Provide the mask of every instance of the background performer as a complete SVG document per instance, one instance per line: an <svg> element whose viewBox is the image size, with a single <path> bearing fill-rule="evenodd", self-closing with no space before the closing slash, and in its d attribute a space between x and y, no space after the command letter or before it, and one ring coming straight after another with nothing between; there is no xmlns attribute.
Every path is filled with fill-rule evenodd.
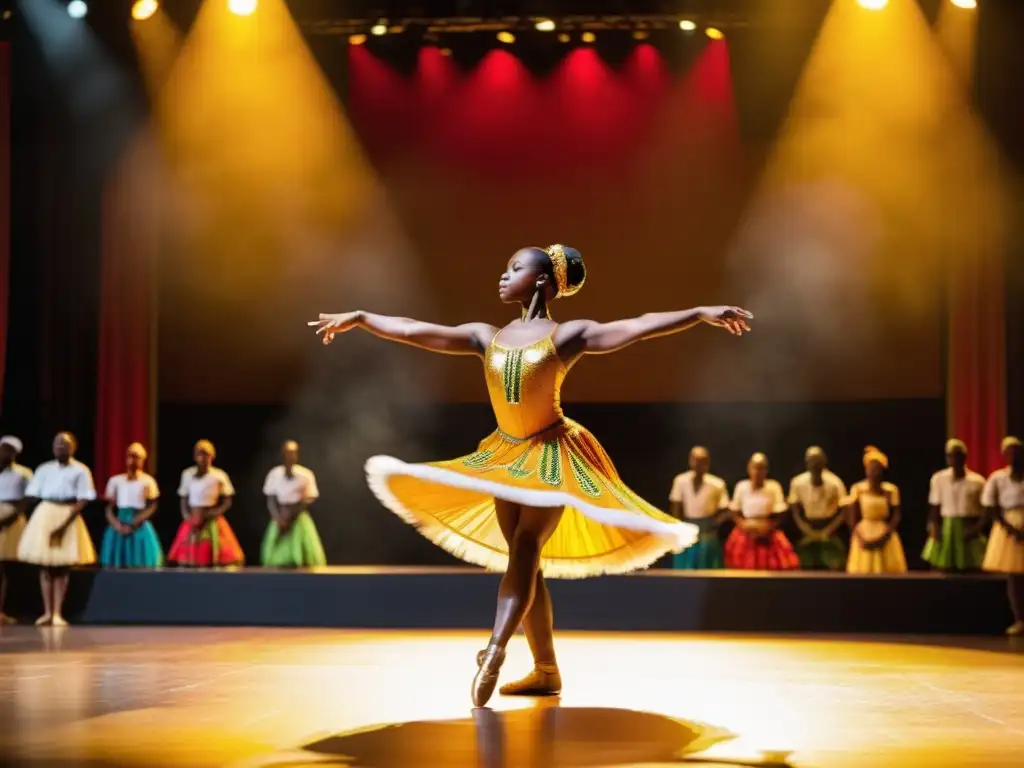
<svg viewBox="0 0 1024 768"><path fill-rule="evenodd" d="M126 472L111 477L107 483L105 495L107 502L106 515L108 526L101 543L100 562L105 567L148 568L160 567L164 560L160 542L150 519L155 512L160 494L156 480L144 470L148 451L137 441L128 447L126 458Z"/></svg>
<svg viewBox="0 0 1024 768"><path fill-rule="evenodd" d="M266 477L263 490L272 519L265 534L261 549L261 563L268 567L309 567L326 565L326 558L320 538L308 508L319 496L315 475L311 470L298 464L299 444L290 439L282 447L283 464L273 468Z"/></svg>
<svg viewBox="0 0 1024 768"><path fill-rule="evenodd" d="M25 513L27 506L26 489L32 477L32 471L16 462L17 457L22 451L22 443L16 436L5 436L0 439L0 623L14 623L14 619L4 614L4 608L7 588L6 563L18 560L18 548L21 536L25 526Z"/></svg>
<svg viewBox="0 0 1024 768"><path fill-rule="evenodd" d="M983 533L987 520L981 501L986 481L981 475L970 470L966 465L968 453L966 445L958 439L951 439L946 443L945 450L948 467L934 474L930 480L928 538L921 557L936 569L944 571L965 571L980 569L984 558L986 543Z"/></svg>
<svg viewBox="0 0 1024 768"><path fill-rule="evenodd" d="M843 570L848 556L842 540L835 534L844 522L841 505L847 494L847 489L840 478L827 469L827 457L823 449L814 445L805 452L806 471L792 479L790 487L789 502L795 524L803 536L796 548L803 569Z"/></svg>
<svg viewBox="0 0 1024 768"><path fill-rule="evenodd" d="M385 506L418 528L424 536L466 561L505 572L500 585L494 627L488 646L478 654L472 696L475 706L484 706L494 691L508 640L522 623L536 666L526 678L503 688L503 694L557 694L561 686L553 645L551 600L543 576L574 578L629 571L647 566L668 551L679 551L695 542L699 530L654 508L623 484L606 452L588 431L562 414L559 392L566 373L582 355L613 352L635 342L688 329L702 321L725 328L738 335L748 330L748 312L731 306L658 313L607 323L584 320L554 323L547 306L555 298L572 295L582 287L586 272L579 252L557 244L546 248L523 248L513 255L498 283L501 301L522 306L521 317L500 330L481 322L449 327L361 312L321 316L314 323L328 344L336 333L362 327L380 337L443 353L481 356L486 383L498 427L472 454L447 461L410 465L392 457L374 456L366 464L369 484Z"/></svg>
<svg viewBox="0 0 1024 768"><path fill-rule="evenodd" d="M673 556L673 566L678 569L706 570L724 567L722 547L717 529L723 520L723 515L728 516L729 498L725 481L709 473L710 465L710 456L706 448L698 446L692 449L689 455L689 470L675 477L669 496L670 505L669 512L675 518L685 520L697 526L700 530L698 541L692 546Z"/></svg>
<svg viewBox="0 0 1024 768"><path fill-rule="evenodd" d="M40 582L44 607L44 614L36 621L36 625L66 626L62 610L69 582L70 566L96 563L95 550L81 514L87 503L96 498L92 474L88 467L74 458L78 442L70 432L62 432L54 438L53 449L54 460L39 465L26 490L27 496L38 501L24 530L19 546L18 559L41 567Z"/></svg>
<svg viewBox="0 0 1024 768"><path fill-rule="evenodd" d="M982 503L991 513L995 520L982 566L984 570L1007 574L1009 598L1015 621L1006 632L1014 636L1024 635L1024 448L1017 437L1006 437L1002 443L1002 453L1007 466L992 473L983 492Z"/></svg>
<svg viewBox="0 0 1024 768"><path fill-rule="evenodd" d="M200 440L195 445L194 454L195 465L183 471L178 492L181 502L182 523L170 550L168 559L178 564L192 566L239 565L244 562L244 555L234 533L224 518L224 514L231 508L235 490L227 473L212 465L217 452L210 440Z"/></svg>
<svg viewBox="0 0 1024 768"><path fill-rule="evenodd" d="M863 461L867 478L855 484L851 489L849 504L852 520L852 531L850 551L847 564L847 573L905 573L907 569L905 554L897 529L900 519L900 495L898 487L884 480L884 473L890 464L886 455L873 446L867 446L864 451Z"/></svg>
<svg viewBox="0 0 1024 768"><path fill-rule="evenodd" d="M799 568L799 560L790 542L783 532L776 527L776 519L788 509L782 487L776 480L768 478L768 461L766 456L760 452L752 455L747 465L748 478L737 483L731 505L736 525L726 542L725 549L725 563L727 568L753 570L790 570Z"/></svg>

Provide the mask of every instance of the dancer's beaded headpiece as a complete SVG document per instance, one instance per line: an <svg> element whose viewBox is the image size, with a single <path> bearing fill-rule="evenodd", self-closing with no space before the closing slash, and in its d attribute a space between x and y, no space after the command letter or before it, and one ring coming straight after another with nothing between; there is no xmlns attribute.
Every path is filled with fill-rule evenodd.
<svg viewBox="0 0 1024 768"><path fill-rule="evenodd" d="M559 244L555 244L543 249L550 259L552 264L557 289L556 297L566 297L571 296L578 292L582 286L584 281L574 286L568 285L568 268L567 257L564 246Z"/></svg>

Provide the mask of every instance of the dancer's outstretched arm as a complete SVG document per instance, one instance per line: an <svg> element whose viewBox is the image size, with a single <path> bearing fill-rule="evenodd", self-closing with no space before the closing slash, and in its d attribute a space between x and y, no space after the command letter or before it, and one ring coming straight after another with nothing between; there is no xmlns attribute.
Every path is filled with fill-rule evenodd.
<svg viewBox="0 0 1024 768"><path fill-rule="evenodd" d="M323 335L323 344L330 344L335 334L346 332L354 328L362 328L379 337L407 344L431 351L450 354L483 354L498 329L485 323L469 323L456 326L444 326L402 317L393 317L360 311L336 314L320 314L318 321L310 321L308 325L317 327L317 334Z"/></svg>
<svg viewBox="0 0 1024 768"><path fill-rule="evenodd" d="M750 330L748 322L753 317L751 313L738 307L728 306L696 307L695 308L672 312L649 313L638 317L603 323L590 320L577 320L563 323L556 335L556 344L564 357L580 354L602 354L616 351L636 342L683 331L701 322L723 328L738 336Z"/></svg>

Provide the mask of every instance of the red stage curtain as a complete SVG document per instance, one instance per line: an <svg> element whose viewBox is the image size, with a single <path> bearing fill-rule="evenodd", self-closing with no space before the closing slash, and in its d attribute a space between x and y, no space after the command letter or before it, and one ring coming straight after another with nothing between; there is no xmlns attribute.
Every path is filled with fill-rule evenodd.
<svg viewBox="0 0 1024 768"><path fill-rule="evenodd" d="M9 326L8 319L10 244L10 72L10 43L0 41L0 413L2 409L5 368L7 332Z"/></svg>
<svg viewBox="0 0 1024 768"><path fill-rule="evenodd" d="M128 149L122 162L106 184L103 197L101 247L101 285L98 357L98 381L94 467L97 483L105 483L107 478L123 470L126 447L137 440L149 449L151 472L155 462L155 372L154 368L156 313L156 261L159 237L156 216L159 184L153 173L153 148L144 141L138 141Z"/></svg>
<svg viewBox="0 0 1024 768"><path fill-rule="evenodd" d="M969 464L976 471L986 475L1004 464L998 450L1006 429L1006 359L1004 281L1004 265L1001 257L993 253L977 252L961 254L953 258L949 271L948 311L947 380L948 425L950 434L964 440L971 453Z"/></svg>

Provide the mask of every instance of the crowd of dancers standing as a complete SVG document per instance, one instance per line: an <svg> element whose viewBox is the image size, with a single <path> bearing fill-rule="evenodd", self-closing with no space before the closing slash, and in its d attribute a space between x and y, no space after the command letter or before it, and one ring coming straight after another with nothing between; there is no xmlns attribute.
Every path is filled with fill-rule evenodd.
<svg viewBox="0 0 1024 768"><path fill-rule="evenodd" d="M105 567L153 568L168 562L183 566L242 565L246 558L226 518L236 492L227 473L214 465L217 450L209 440L200 440L194 447L194 464L183 471L177 492L182 520L166 558L151 520L161 494L155 479L145 471L147 452L138 442L127 448L125 472L109 478L105 488L107 526L98 557L80 513L97 495L90 469L75 458L77 441L64 431L53 440L53 458L33 471L17 463L23 444L14 436L0 437L0 567L14 560L39 566L44 612L36 623L65 625L62 609L71 567L99 563ZM848 488L829 468L824 450L811 446L805 453L806 471L791 479L788 495L778 481L770 478L767 456L756 452L747 463L747 478L737 483L730 497L725 481L710 473L710 455L701 446L690 450L689 471L675 477L669 496L670 513L701 528L697 543L674 556L676 569L841 570L858 574L907 572L907 561L900 537L900 489L884 479L890 462L885 454L870 445L863 453L865 477ZM1006 465L986 478L968 468L967 446L956 438L946 442L947 467L932 476L929 495L928 539L921 557L935 568L949 572L984 570L1008 574L1015 621L1009 632L1024 634L1024 446L1016 437L1006 437L1001 446ZM260 562L269 567L313 567L327 564L323 548L309 509L319 495L315 474L299 463L299 444L288 440L282 447L282 462L267 474L263 489L271 519L261 545ZM7 578L0 571L0 621L11 621L3 612ZM782 528L790 515L799 536L794 546ZM730 522L733 530L722 541L719 531ZM849 530L849 548L840 533Z"/></svg>

